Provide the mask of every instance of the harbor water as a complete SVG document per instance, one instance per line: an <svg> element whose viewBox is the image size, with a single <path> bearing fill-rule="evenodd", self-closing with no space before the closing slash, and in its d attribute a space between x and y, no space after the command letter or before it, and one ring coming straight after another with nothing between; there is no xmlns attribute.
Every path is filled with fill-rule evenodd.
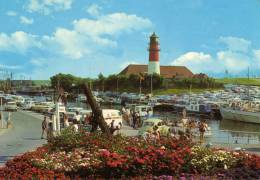
<svg viewBox="0 0 260 180"><path fill-rule="evenodd" d="M207 142L214 144L224 144L228 145L235 144L259 144L260 142L260 124L247 123L238 121L227 120L223 119L222 120L212 119L206 119L207 123L211 130L212 135L208 137L207 138ZM177 120L181 118L179 115L171 112L154 112L154 116L160 118L169 122ZM68 104L71 105L84 108L89 109L89 107L87 107L85 103L79 103L72 103ZM121 106L107 105L103 105L102 108L108 108L121 109ZM197 121L201 120L201 116L195 116L196 121Z"/></svg>

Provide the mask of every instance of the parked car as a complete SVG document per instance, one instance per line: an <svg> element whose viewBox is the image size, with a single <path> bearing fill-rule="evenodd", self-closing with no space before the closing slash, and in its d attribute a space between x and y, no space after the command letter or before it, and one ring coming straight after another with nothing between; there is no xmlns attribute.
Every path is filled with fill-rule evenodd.
<svg viewBox="0 0 260 180"><path fill-rule="evenodd" d="M16 102L7 102L5 106L5 110L8 111L17 111L18 107L17 109L17 105Z"/></svg>
<svg viewBox="0 0 260 180"><path fill-rule="evenodd" d="M21 106L22 109L25 110L30 110L32 107L33 105L34 107L35 103L34 101L25 101Z"/></svg>
<svg viewBox="0 0 260 180"><path fill-rule="evenodd" d="M73 113L78 112L79 112L83 110L83 108L81 107L68 107L67 110L67 112L75 112Z"/></svg>
<svg viewBox="0 0 260 180"><path fill-rule="evenodd" d="M42 102L38 103L35 103L34 107L33 105L31 109L32 110L36 112L43 113L45 113L51 111L52 107L53 109L54 103L52 102Z"/></svg>
<svg viewBox="0 0 260 180"><path fill-rule="evenodd" d="M76 118L76 113L74 112L66 112L67 117L68 115L68 120L69 122L73 122Z"/></svg>

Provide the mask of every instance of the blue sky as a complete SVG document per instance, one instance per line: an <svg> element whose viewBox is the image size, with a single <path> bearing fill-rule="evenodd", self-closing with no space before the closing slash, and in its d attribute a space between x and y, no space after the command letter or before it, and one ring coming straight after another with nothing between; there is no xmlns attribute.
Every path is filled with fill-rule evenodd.
<svg viewBox="0 0 260 180"><path fill-rule="evenodd" d="M0 19L1 23L0 30L0 67L2 79L5 71L13 72L15 79L25 78L40 79L47 79L57 73L69 73L84 77L95 77L101 72L106 75L118 73L130 63L145 64L149 61L147 49L149 35L155 31L160 38L161 51L160 56L160 63L164 65L184 65L188 67L195 73L203 72L215 77L225 76L226 69L230 76L245 76L249 66L252 77L260 74L260 0L164 0L160 1L154 0L87 0L14 0L0 2Z"/></svg>

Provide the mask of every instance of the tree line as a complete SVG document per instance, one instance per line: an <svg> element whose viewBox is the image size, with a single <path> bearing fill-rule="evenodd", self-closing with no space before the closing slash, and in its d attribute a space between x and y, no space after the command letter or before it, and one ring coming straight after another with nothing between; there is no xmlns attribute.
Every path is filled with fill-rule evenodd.
<svg viewBox="0 0 260 180"><path fill-rule="evenodd" d="M196 88L200 89L207 88L222 88L223 86L223 84L218 82L213 78L209 78L210 77L206 78L184 78L180 79L172 78L169 83L170 84L169 87L175 88L173 87L180 88Z"/></svg>
<svg viewBox="0 0 260 180"><path fill-rule="evenodd" d="M76 92L81 93L83 92L82 87L84 84L88 84L92 90L105 91L114 91L125 92L123 91L132 92L139 92L140 85L144 94L150 92L151 86L151 81L153 90L159 89L176 88L219 88L223 87L223 84L217 82L212 78L187 78L175 79L177 78L166 79L161 76L156 74L152 75L142 74L138 75L132 74L128 76L124 75L117 75L113 74L106 77L100 73L97 78L93 79L89 78L83 78L71 75L72 74L64 74L60 73L51 77L51 84L52 88L56 89L61 86L66 92Z"/></svg>

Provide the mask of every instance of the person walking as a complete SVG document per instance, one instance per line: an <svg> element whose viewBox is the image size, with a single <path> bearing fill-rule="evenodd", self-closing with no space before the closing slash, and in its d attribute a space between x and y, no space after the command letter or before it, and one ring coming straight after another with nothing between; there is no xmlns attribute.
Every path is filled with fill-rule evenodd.
<svg viewBox="0 0 260 180"><path fill-rule="evenodd" d="M42 130L41 139L44 139L43 135L44 137L44 133L46 133L46 137L47 137L47 133L48 125L47 118L48 117L44 116L44 120L42 122Z"/></svg>
<svg viewBox="0 0 260 180"><path fill-rule="evenodd" d="M203 119L201 122L200 120L199 126L200 138L200 142L201 144L204 140L204 134L207 128L207 125Z"/></svg>

